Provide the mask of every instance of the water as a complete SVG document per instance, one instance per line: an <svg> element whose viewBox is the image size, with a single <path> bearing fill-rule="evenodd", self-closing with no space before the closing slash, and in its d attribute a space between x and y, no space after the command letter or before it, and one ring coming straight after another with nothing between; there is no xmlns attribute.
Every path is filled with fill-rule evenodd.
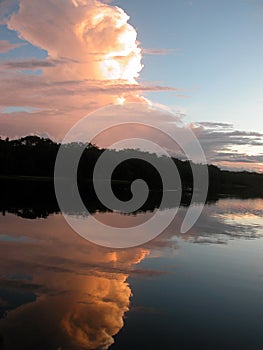
<svg viewBox="0 0 263 350"><path fill-rule="evenodd" d="M9 206L0 219L0 349L55 350L100 349L180 349L235 349L258 350L263 348L263 199L221 199L213 203L207 204L201 218L191 231L183 235L179 234L177 218L160 237L143 246L125 250L117 250L102 248L86 241L70 229L60 213L46 208L43 216L43 209L15 208ZM152 212L146 211L129 217L101 211L93 213L102 221L118 222L120 227L147 219ZM187 209L183 207L179 209L178 218L183 217Z"/></svg>

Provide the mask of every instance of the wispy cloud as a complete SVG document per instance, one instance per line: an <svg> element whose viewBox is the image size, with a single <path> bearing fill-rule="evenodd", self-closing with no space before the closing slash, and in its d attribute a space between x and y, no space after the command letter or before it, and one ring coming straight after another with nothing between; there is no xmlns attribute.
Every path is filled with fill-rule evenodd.
<svg viewBox="0 0 263 350"><path fill-rule="evenodd" d="M206 128L210 128L213 129L218 128L231 129L233 128L233 124L217 122L198 122L198 124Z"/></svg>
<svg viewBox="0 0 263 350"><path fill-rule="evenodd" d="M47 53L47 57L43 59L21 59L2 61L0 67L1 76L0 97L0 103L4 108L27 106L38 110L37 114L29 115L24 111L6 114L2 112L0 116L1 133L5 134L20 136L26 132L31 133L42 131L47 132L54 137L61 138L72 124L90 112L105 105L116 103L120 98L128 102L145 102L144 93L152 91L166 91L177 92L179 89L148 82L138 82L137 78L143 66L141 62L142 52L137 40L137 32L128 22L129 16L119 7L109 5L104 2L83 0L66 0L62 3L55 0L44 2L40 0L19 0L19 8L11 15L6 23L9 29L17 32L19 37L42 49ZM34 75L29 71L40 71ZM25 27L24 23L31 23Z"/></svg>
<svg viewBox="0 0 263 350"><path fill-rule="evenodd" d="M137 31L128 23L129 17L122 9L98 1L78 0L67 0L60 2L53 0L46 2L41 1L19 0L20 8L18 12L12 15L7 24L9 29L17 31L24 40L47 51L50 58L55 59L59 57L66 57L86 64L80 65L70 65L67 70L56 68L48 75L68 79L76 78L100 79L123 79L134 83L142 68L141 59L141 50L137 41ZM25 26L24 23L30 23L30 26Z"/></svg>
<svg viewBox="0 0 263 350"><path fill-rule="evenodd" d="M150 55L167 55L174 54L179 51L181 51L181 49L168 49L162 48L158 49L150 48L143 48L142 50L143 54Z"/></svg>
<svg viewBox="0 0 263 350"><path fill-rule="evenodd" d="M258 153L258 148L263 148L263 133L257 132L252 132L236 130L234 129L233 125L225 123L217 123L205 122L192 125L192 129L198 138L205 152L208 162L216 164L222 167L232 169L234 168L242 170L242 169L262 171L263 167L263 153ZM246 152L242 151L246 148Z"/></svg>
<svg viewBox="0 0 263 350"><path fill-rule="evenodd" d="M11 9L18 5L16 1L9 2L0 0L0 9L5 15L6 24L9 29L17 32L18 37L45 51L47 56L43 59L25 59L21 57L15 60L1 61L0 70L1 77L0 92L0 122L1 134L13 137L28 134L45 132L57 139L61 139L72 125L84 116L100 107L117 102L120 99L127 102L145 102L144 94L148 92L163 91L178 92L175 96L185 98L190 96L179 95L185 91L176 87L164 86L160 83L141 82L137 79L143 67L142 54L165 55L174 53L180 49L143 49L139 46L136 29L129 24L129 16L120 8L103 2L86 0L65 0L61 2L54 0L45 1L39 0L19 0L19 7L10 15ZM261 154L245 151L240 147L259 147L263 145L262 134L255 132L246 132L234 130L233 125L225 123L201 122L190 126L200 141L209 162L231 167L237 164L249 164L251 169L261 163ZM5 52L21 45L1 40L0 45L0 52ZM20 108L24 106L31 108L35 113L30 113ZM167 144L167 149L175 152L174 145ZM31 70L40 70L39 74L29 74ZM5 113L10 107L14 108L14 113Z"/></svg>
<svg viewBox="0 0 263 350"><path fill-rule="evenodd" d="M14 49L22 46L23 45L25 44L21 43L11 43L6 40L0 40L0 53L5 53L10 51Z"/></svg>
<svg viewBox="0 0 263 350"><path fill-rule="evenodd" d="M62 58L54 59L46 58L48 59L41 59L43 60L38 59L22 60L4 61L0 66L1 68L6 69L18 69L18 70L22 69L26 70L26 69L30 70L37 69L41 68L54 67L65 64L72 63L78 63L78 61L66 58ZM1 47L1 43L0 41L0 45Z"/></svg>

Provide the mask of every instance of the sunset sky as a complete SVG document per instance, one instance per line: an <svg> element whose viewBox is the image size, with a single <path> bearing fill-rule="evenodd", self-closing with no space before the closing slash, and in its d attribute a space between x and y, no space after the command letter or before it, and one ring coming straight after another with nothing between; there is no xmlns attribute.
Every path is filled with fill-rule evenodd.
<svg viewBox="0 0 263 350"><path fill-rule="evenodd" d="M174 111L185 123L190 124L204 148L208 161L221 167L263 171L263 124L261 120L263 113L263 4L261 0L177 0L173 1L125 0L114 1L76 0L0 0L0 132L2 136L17 137L32 133L60 140L74 123L90 112L110 103L141 102L162 105Z"/></svg>

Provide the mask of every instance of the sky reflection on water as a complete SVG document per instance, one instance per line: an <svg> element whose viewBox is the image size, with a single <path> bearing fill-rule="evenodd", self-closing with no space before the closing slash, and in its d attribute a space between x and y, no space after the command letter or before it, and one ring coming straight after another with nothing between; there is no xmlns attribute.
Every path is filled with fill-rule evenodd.
<svg viewBox="0 0 263 350"><path fill-rule="evenodd" d="M0 316L0 349L68 349L107 349L112 345L112 349L153 349L159 346L187 349L201 348L206 349L263 349L263 307L262 294L263 290L262 257L263 239L263 199L222 199L207 206L197 224L186 235L180 235L178 229L187 208L180 208L177 218L160 237L143 246L125 250L106 249L92 244L80 237L69 228L61 214L50 215L45 219L28 220L7 212L0 220ZM152 213L148 212L128 217L113 213L95 213L102 221L115 221L117 215L120 226L136 223L146 219Z"/></svg>

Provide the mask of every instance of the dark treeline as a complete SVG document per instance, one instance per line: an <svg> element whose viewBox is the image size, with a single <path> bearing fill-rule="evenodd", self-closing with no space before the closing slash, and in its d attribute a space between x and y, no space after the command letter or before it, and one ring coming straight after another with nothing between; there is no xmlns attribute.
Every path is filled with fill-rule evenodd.
<svg viewBox="0 0 263 350"><path fill-rule="evenodd" d="M47 138L41 138L37 136L28 136L16 140L0 139L0 175L2 178L33 177L43 180L53 179L54 167L57 153L60 145ZM163 156L159 157L155 154L144 153L147 157L147 162L138 158L142 155L142 151L138 150L126 150L122 151L110 150L109 153L109 161L119 160L126 152L128 160L122 162L116 168L113 173L112 180L116 182L116 186L123 187L123 188L134 180L140 178L147 182L149 188L157 190L162 189L162 183L161 178L158 172L150 163L157 163L165 168L167 162L167 158ZM223 171L213 165L209 165L209 193L226 194L230 195L241 194L248 196L263 196L263 174L244 172ZM85 148L79 164L78 173L80 182L92 179L94 167L99 157L105 150L90 144ZM179 172L184 192L191 191L193 181L190 161L183 161L173 158ZM76 143L66 145L62 145L71 153L77 151L81 145ZM204 165L197 164L192 164L192 166L199 167L203 167Z"/></svg>

